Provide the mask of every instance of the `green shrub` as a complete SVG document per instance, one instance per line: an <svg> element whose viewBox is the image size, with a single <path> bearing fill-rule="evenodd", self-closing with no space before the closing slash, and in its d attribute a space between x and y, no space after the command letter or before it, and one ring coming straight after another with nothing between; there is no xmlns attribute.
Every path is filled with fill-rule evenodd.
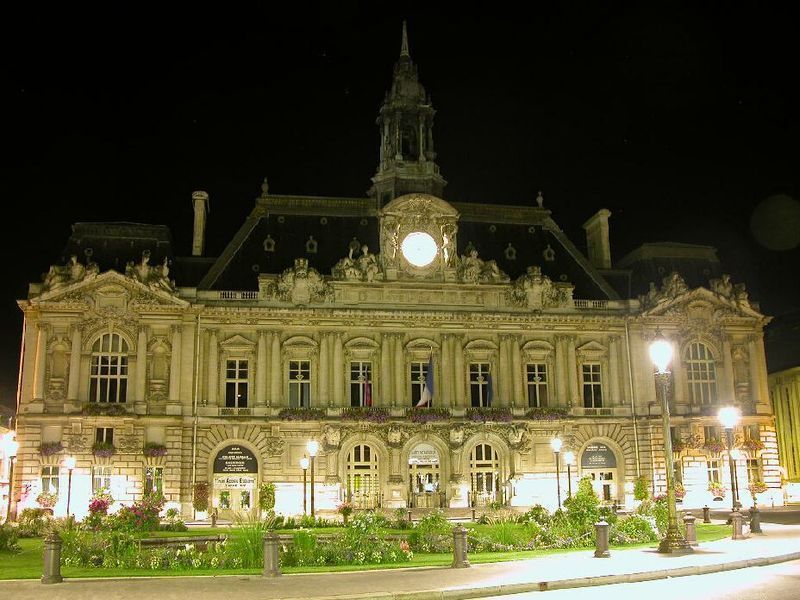
<svg viewBox="0 0 800 600"><path fill-rule="evenodd" d="M531 507L529 510L518 517L518 522L523 523L536 523L540 525L546 525L550 523L553 518L547 509L541 505L538 504Z"/></svg>
<svg viewBox="0 0 800 600"><path fill-rule="evenodd" d="M660 538L654 520L641 514L633 514L621 519L611 527L609 540L612 545L619 545L645 543L657 541Z"/></svg>
<svg viewBox="0 0 800 600"><path fill-rule="evenodd" d="M107 518L105 525L112 529L135 531L153 531L159 529L160 521L159 513L163 507L166 498L159 494L146 494L142 499L129 506L124 506L116 513Z"/></svg>
<svg viewBox="0 0 800 600"><path fill-rule="evenodd" d="M17 531L18 536L22 538L40 537L44 536L51 520L50 512L40 508L27 508L21 511L18 520L19 525Z"/></svg>
<svg viewBox="0 0 800 600"><path fill-rule="evenodd" d="M18 535L16 530L17 529L8 524L2 524L0 527L0 552L7 553L13 553L17 552L21 549L17 543Z"/></svg>
<svg viewBox="0 0 800 600"><path fill-rule="evenodd" d="M267 482L260 485L259 496L259 505L262 511L270 511L274 509L275 503L275 490L276 492L275 484L271 482Z"/></svg>
<svg viewBox="0 0 800 600"><path fill-rule="evenodd" d="M640 476L636 478L634 486L634 499L643 501L649 498L650 487L650 483L647 477L643 476Z"/></svg>
<svg viewBox="0 0 800 600"><path fill-rule="evenodd" d="M402 508L397 508L393 511L392 516L391 526L396 529L407 529L412 527L412 523L408 520L407 515L407 509L400 507Z"/></svg>
<svg viewBox="0 0 800 600"><path fill-rule="evenodd" d="M409 536L409 543L413 551L434 553L445 552L451 552L453 544L452 535L452 527L445 518L441 510L436 510L425 515L414 527Z"/></svg>
<svg viewBox="0 0 800 600"><path fill-rule="evenodd" d="M263 537L269 531L265 521L248 516L247 517L237 516L235 520L234 535L229 536L228 549L231 557L238 559L244 568L255 568L263 566Z"/></svg>

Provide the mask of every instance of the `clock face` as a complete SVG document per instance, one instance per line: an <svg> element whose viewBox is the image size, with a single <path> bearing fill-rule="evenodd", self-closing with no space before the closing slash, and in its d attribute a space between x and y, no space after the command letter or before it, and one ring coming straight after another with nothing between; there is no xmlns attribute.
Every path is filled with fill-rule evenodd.
<svg viewBox="0 0 800 600"><path fill-rule="evenodd" d="M401 251L405 259L412 265L418 267L423 267L427 266L435 259L438 248L434 239L428 233L422 232L411 232L403 240L401 244Z"/></svg>

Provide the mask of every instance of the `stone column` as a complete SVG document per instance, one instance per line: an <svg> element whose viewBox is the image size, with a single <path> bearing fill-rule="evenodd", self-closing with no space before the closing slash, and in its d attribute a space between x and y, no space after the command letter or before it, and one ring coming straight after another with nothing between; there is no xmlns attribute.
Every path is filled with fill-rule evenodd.
<svg viewBox="0 0 800 600"><path fill-rule="evenodd" d="M523 381L522 362L519 340L517 336L512 336L509 340L511 347L511 364L512 368L511 379L511 385L513 388L512 406L524 406L525 400Z"/></svg>
<svg viewBox="0 0 800 600"><path fill-rule="evenodd" d="M757 384L758 394L756 398L758 403L765 405L767 413L769 409L769 390L767 364L763 337L763 333L759 332L758 334L754 334L755 340L757 363L759 376L757 380Z"/></svg>
<svg viewBox="0 0 800 600"><path fill-rule="evenodd" d="M673 375L672 394L675 403L681 403L685 404L688 402L687 393L686 376L683 357L679 342L676 342L671 367Z"/></svg>
<svg viewBox="0 0 800 600"><path fill-rule="evenodd" d="M732 404L736 399L733 367L730 340L726 334L722 343L723 374L719 381L720 389L719 402L724 405Z"/></svg>
<svg viewBox="0 0 800 600"><path fill-rule="evenodd" d="M454 397L453 402L454 406L461 407L465 407L465 373L463 341L462 336L458 335L453 337L454 366L453 373Z"/></svg>
<svg viewBox="0 0 800 600"><path fill-rule="evenodd" d="M81 329L78 324L74 324L72 331L71 348L70 359L67 400L74 401L78 399L80 378L81 355L82 335Z"/></svg>
<svg viewBox="0 0 800 600"><path fill-rule="evenodd" d="M46 359L47 330L48 326L40 321L37 324L37 338L36 353L35 372L33 396L33 400L40 400L44 398L45 388Z"/></svg>
<svg viewBox="0 0 800 600"><path fill-rule="evenodd" d="M507 335L501 335L499 342L499 372L496 378L497 379L498 395L499 399L503 405L512 406L511 400L513 395L513 389L509 375L511 370L510 363L509 340Z"/></svg>
<svg viewBox="0 0 800 600"><path fill-rule="evenodd" d="M333 406L343 406L343 379L344 373L343 345L342 334L338 332L335 335L333 357L333 383L334 387L333 394Z"/></svg>
<svg viewBox="0 0 800 600"><path fill-rule="evenodd" d="M169 399L170 402L180 402L181 358L182 346L181 348L182 329L181 325L174 325L172 328L172 337L171 360L170 368Z"/></svg>
<svg viewBox="0 0 800 600"><path fill-rule="evenodd" d="M219 363L219 349L216 330L212 329L209 332L209 346L207 366L207 401L210 406L216 406L218 403L218 395L219 387L218 382L220 366Z"/></svg>
<svg viewBox="0 0 800 600"><path fill-rule="evenodd" d="M451 336L447 335L442 335L441 378L441 382L438 391L434 382L434 393L438 392L440 399L440 406L448 407L452 406L451 394L452 390L452 382L450 381L452 374L451 364L452 342Z"/></svg>
<svg viewBox="0 0 800 600"><path fill-rule="evenodd" d="M619 360L618 361L619 343L619 336L613 335L609 337L609 350L608 354L609 358L608 362L609 368L609 377L611 400L607 405L621 405L622 401L620 389Z"/></svg>
<svg viewBox="0 0 800 600"><path fill-rule="evenodd" d="M267 347L266 332L262 330L258 332L258 336L256 362L256 392L255 405L261 407L266 406L267 390L267 371L268 367L267 358Z"/></svg>
<svg viewBox="0 0 800 600"><path fill-rule="evenodd" d="M332 403L331 384L331 364L332 358L331 353L330 342L333 341L330 335L324 333L320 335L319 368L319 394L320 405L326 407Z"/></svg>
<svg viewBox="0 0 800 600"><path fill-rule="evenodd" d="M394 395L389 334L383 333L381 337L380 376L377 403L375 396L373 399L374 405L391 406L394 404Z"/></svg>
<svg viewBox="0 0 800 600"><path fill-rule="evenodd" d="M137 355L135 379L135 388L134 401L139 402L144 402L146 393L146 367L147 345L147 330L145 326L140 326L138 331L137 348Z"/></svg>
<svg viewBox="0 0 800 600"><path fill-rule="evenodd" d="M579 400L577 363L576 350L576 336L572 335L566 336L567 350L567 381L569 388L569 402L574 406L583 406L583 403Z"/></svg>
<svg viewBox="0 0 800 600"><path fill-rule="evenodd" d="M282 389L281 360L281 350L280 335L276 332L271 333L270 372L270 397L268 400L268 406L282 406Z"/></svg>
<svg viewBox="0 0 800 600"><path fill-rule="evenodd" d="M551 400L551 405L567 406L568 390L564 344L564 336L558 335L554 338L555 350L555 373L551 377L550 385L555 385L557 397L557 402L553 403Z"/></svg>
<svg viewBox="0 0 800 600"><path fill-rule="evenodd" d="M402 334L395 334L392 338L393 349L394 359L393 357L394 375L395 398L394 402L396 406L404 407L408 407L408 401L406 397L406 385L403 342Z"/></svg>

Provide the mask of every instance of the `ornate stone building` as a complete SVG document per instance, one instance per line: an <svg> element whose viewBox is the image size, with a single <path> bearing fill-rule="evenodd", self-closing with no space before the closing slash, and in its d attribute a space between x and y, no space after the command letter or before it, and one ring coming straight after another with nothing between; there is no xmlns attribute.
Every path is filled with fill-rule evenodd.
<svg viewBox="0 0 800 600"><path fill-rule="evenodd" d="M290 197L270 192L266 179L250 213L219 257L203 257L204 232L210 199L205 192L193 193L195 215L192 257L175 256L166 227L125 223L76 223L62 258L19 304L25 316L16 495L21 507L34 505L41 489L58 490L57 514L65 512L66 454L77 458L72 487L72 512L82 514L94 489L109 488L117 502L130 502L155 489L191 516L194 490L204 483L223 515L257 508L261 484L274 482L279 512L302 512L303 472L299 466L309 439L319 440L315 495L318 508L331 509L345 497L361 507L461 507L498 501L512 506L557 505L556 464L550 439L561 437L561 497L583 476L590 476L603 500L631 504L634 479L645 476L657 494L664 488L663 432L647 345L658 329L674 343L672 408L678 477L685 485L687 506L713 502L708 482L730 485L716 413L720 405L736 404L744 416L736 436L746 450L737 464L741 489L748 479L764 479L776 504L782 501L774 421L768 397L762 330L767 321L745 290L722 273L712 247L649 243L614 264L611 259L607 210L600 210L586 222L588 258L561 231L541 194L526 206L447 202L433 144L434 110L410 58L405 32L390 91L379 113L380 162L367 198ZM576 455L568 484L564 459L568 449Z"/></svg>

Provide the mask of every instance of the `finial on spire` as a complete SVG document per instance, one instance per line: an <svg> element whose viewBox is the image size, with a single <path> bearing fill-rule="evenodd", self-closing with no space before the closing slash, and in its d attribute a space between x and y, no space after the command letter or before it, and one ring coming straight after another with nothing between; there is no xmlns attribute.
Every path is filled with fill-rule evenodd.
<svg viewBox="0 0 800 600"><path fill-rule="evenodd" d="M400 55L401 57L406 56L410 57L409 47L408 46L407 29L407 25L405 20L403 20L402 35L401 51Z"/></svg>

